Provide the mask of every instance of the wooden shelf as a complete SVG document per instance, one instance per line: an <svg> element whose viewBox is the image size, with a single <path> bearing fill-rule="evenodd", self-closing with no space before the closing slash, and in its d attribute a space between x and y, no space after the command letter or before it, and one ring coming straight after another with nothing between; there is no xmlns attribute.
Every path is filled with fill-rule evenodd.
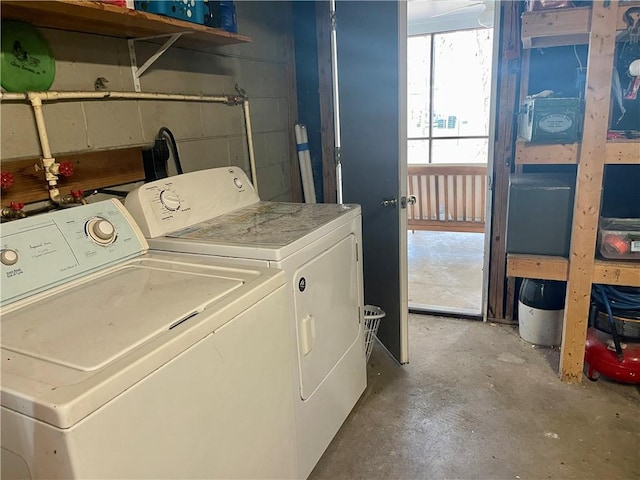
<svg viewBox="0 0 640 480"><path fill-rule="evenodd" d="M563 257L552 256L517 254L507 254L507 276L511 277L532 278L550 280L564 281L568 280L569 260ZM602 284L640 287L640 262L630 262L595 260L592 282Z"/></svg>
<svg viewBox="0 0 640 480"><path fill-rule="evenodd" d="M596 260L594 266L594 270L592 279L593 283L613 285L640 287L640 263L627 262L604 260Z"/></svg>
<svg viewBox="0 0 640 480"><path fill-rule="evenodd" d="M620 140L607 141L605 148L606 155L605 164L631 164L640 165L640 141L636 140L630 140L622 139Z"/></svg>
<svg viewBox="0 0 640 480"><path fill-rule="evenodd" d="M533 255L523 254L507 254L507 277L513 277L530 278L562 281L566 281L568 277L569 266L569 262L567 258L556 256Z"/></svg>
<svg viewBox="0 0 640 480"><path fill-rule="evenodd" d="M184 34L175 45L201 51L209 51L218 46L251 42L249 37L189 22L98 2L61 0L55 1L17 1L3 0L1 7L2 18L20 20L42 27L122 38L136 38L159 35L189 32L188 36Z"/></svg>
<svg viewBox="0 0 640 480"><path fill-rule="evenodd" d="M550 145L530 144L518 139L516 143L515 163L520 165L533 164L575 164L578 162L579 149L580 144L576 143L572 144L554 144ZM640 143L636 140L616 140L607 142L605 146L605 164L633 164L640 165Z"/></svg>
<svg viewBox="0 0 640 480"><path fill-rule="evenodd" d="M591 7L582 7L528 12L522 13L522 22L521 37L524 48L537 48L581 44L587 44L589 40L589 33L591 29ZM618 15L616 29L620 31L628 29L623 16L627 9L640 3L640 2L629 2L618 6Z"/></svg>
<svg viewBox="0 0 640 480"><path fill-rule="evenodd" d="M517 140L516 145L515 162L520 165L533 164L576 164L578 157L579 143L567 144L531 144L521 140Z"/></svg>

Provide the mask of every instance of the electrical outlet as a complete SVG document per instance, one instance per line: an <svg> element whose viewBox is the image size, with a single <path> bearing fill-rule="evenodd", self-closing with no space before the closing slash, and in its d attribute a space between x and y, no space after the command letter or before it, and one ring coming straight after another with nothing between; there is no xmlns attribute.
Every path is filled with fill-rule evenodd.
<svg viewBox="0 0 640 480"><path fill-rule="evenodd" d="M153 146L142 151L143 159L143 163L145 174L145 182L148 182L168 177L167 164L169 157L169 149L167 141L164 139L156 139Z"/></svg>

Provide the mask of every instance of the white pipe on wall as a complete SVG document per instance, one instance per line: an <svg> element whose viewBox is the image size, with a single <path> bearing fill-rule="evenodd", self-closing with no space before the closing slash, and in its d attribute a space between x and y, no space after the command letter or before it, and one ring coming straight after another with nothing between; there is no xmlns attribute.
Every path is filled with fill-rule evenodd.
<svg viewBox="0 0 640 480"><path fill-rule="evenodd" d="M242 97L231 95L191 95L179 94L112 91L48 91L44 92L6 93L0 93L0 100L28 100L32 98L38 98L42 101L70 100L75 99L79 100L102 99L123 99L156 100L192 101L225 103L238 103Z"/></svg>
<svg viewBox="0 0 640 480"><path fill-rule="evenodd" d="M48 186L49 195L52 200L57 202L59 199L59 190L57 187L57 165L55 160L52 156L46 128L42 106L42 99L37 95L28 95L28 99L32 106L36 123L37 130L43 155L42 164Z"/></svg>
<svg viewBox="0 0 640 480"><path fill-rule="evenodd" d="M51 152L43 113L41 96L36 95L28 95L27 99L30 101L33 109L42 152L45 158L51 158Z"/></svg>
<svg viewBox="0 0 640 480"><path fill-rule="evenodd" d="M316 199L311 160L308 142L308 138L306 126L299 124L295 124L295 133L297 145L300 171L303 188L304 198L306 203L316 203Z"/></svg>
<svg viewBox="0 0 640 480"><path fill-rule="evenodd" d="M245 98L243 102L243 108L245 120L245 125L247 137L248 149L252 182L257 195L259 195L257 177L257 172L256 168L255 159L254 148L252 138L252 132L249 109L249 101Z"/></svg>
<svg viewBox="0 0 640 480"><path fill-rule="evenodd" d="M43 165L45 172L45 178L48 182L50 198L55 202L59 203L59 192L57 188L57 164L52 156L42 109L42 103L46 101L73 100L102 100L117 99L186 101L209 103L224 103L237 106L242 100L244 114L251 174L256 193L258 192L257 175L250 117L249 103L246 97L235 95L194 95L159 93L126 92L122 91L46 91L44 92L35 92L13 93L0 92L0 101L29 101L34 111L37 130L43 156Z"/></svg>

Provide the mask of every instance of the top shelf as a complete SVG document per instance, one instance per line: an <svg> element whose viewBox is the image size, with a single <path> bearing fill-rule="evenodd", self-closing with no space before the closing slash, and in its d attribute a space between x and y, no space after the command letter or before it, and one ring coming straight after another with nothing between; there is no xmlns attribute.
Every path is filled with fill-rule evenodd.
<svg viewBox="0 0 640 480"><path fill-rule="evenodd" d="M589 34L591 27L591 7L582 7L526 12L522 14L522 24L521 37L524 48L537 48L579 44L587 44L589 40ZM640 2L628 2L618 5L618 12L617 31L627 30L627 25L623 16L627 9L633 6L640 5Z"/></svg>
<svg viewBox="0 0 640 480"><path fill-rule="evenodd" d="M188 32L190 34L182 36L175 45L200 51L209 51L218 46L251 42L249 37L177 19L98 2L61 0L53 1L20 1L3 0L1 7L2 19L21 20L42 27L122 38L135 38Z"/></svg>

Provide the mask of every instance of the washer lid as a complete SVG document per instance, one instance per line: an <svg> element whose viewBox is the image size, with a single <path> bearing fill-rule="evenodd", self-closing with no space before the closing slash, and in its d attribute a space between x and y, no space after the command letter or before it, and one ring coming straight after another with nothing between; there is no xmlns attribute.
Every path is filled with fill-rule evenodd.
<svg viewBox="0 0 640 480"><path fill-rule="evenodd" d="M166 332L204 309L210 304L241 287L244 281L230 273L228 277L221 276L220 270L213 273L186 265L179 268L171 264L148 262L130 263L94 280L60 292L55 295L25 306L4 316L2 320L2 348L31 357L39 361L51 363L87 372L99 369L130 352L154 337Z"/></svg>
<svg viewBox="0 0 640 480"><path fill-rule="evenodd" d="M285 285L284 273L276 269L251 268L222 265L207 258L189 259L184 256L165 254L149 254L35 295L21 303L18 308L2 314L2 349L1 402L3 407L61 428L69 428L130 388L208 336L216 334L239 315Z"/></svg>

